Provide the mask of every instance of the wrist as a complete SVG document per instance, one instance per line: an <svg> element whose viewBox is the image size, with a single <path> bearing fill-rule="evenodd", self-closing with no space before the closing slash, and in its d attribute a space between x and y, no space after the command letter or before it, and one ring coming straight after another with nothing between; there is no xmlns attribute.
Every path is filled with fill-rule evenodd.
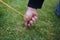
<svg viewBox="0 0 60 40"><path fill-rule="evenodd" d="M30 7L28 7L28 10L35 11L37 11L37 9Z"/></svg>

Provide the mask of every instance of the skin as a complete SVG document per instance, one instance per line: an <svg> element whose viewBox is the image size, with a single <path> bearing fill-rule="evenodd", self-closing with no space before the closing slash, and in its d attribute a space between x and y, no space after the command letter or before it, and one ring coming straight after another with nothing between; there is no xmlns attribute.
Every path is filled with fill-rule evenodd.
<svg viewBox="0 0 60 40"><path fill-rule="evenodd" d="M28 8L25 14L25 16L29 17L28 18L24 17L25 25L27 27L33 26L36 22L38 17L37 14L37 9L36 9L29 7Z"/></svg>

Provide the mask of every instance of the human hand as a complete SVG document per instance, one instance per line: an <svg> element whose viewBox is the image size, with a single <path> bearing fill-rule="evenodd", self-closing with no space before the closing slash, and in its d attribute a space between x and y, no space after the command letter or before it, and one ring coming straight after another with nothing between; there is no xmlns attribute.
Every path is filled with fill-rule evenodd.
<svg viewBox="0 0 60 40"><path fill-rule="evenodd" d="M25 15L24 19L25 23L25 26L28 27L32 26L36 23L37 19L37 10L33 8L29 7L28 8Z"/></svg>

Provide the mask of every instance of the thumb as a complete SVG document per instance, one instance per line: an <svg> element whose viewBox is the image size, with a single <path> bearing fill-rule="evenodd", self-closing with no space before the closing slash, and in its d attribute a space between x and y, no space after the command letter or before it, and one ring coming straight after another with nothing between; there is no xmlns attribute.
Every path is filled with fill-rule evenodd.
<svg viewBox="0 0 60 40"><path fill-rule="evenodd" d="M28 16L24 15L24 21L26 22L30 20L30 18Z"/></svg>

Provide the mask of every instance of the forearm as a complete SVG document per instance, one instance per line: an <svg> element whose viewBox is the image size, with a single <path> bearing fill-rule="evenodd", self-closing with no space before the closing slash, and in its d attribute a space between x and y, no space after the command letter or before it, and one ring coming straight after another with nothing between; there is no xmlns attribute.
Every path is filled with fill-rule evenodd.
<svg viewBox="0 0 60 40"><path fill-rule="evenodd" d="M41 8L44 0L29 0L28 7L31 7L37 9L37 8Z"/></svg>

